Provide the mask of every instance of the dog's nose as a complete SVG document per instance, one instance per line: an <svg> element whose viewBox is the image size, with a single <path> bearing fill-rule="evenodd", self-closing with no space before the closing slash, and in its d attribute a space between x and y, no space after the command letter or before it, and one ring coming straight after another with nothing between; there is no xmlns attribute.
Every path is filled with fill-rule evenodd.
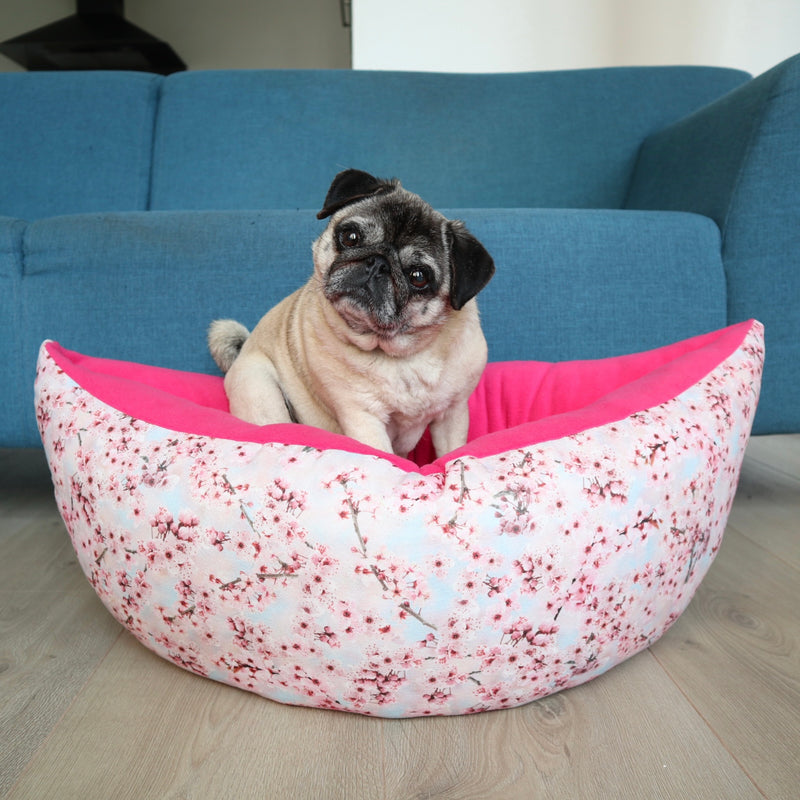
<svg viewBox="0 0 800 800"><path fill-rule="evenodd" d="M383 256L379 254L373 254L365 262L365 278L367 281L390 272L390 266L388 260Z"/></svg>

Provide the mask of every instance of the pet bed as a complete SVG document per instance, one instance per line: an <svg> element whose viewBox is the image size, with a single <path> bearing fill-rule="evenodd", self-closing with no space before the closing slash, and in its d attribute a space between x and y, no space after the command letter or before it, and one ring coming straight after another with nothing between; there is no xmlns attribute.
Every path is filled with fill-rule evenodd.
<svg viewBox="0 0 800 800"><path fill-rule="evenodd" d="M88 357L46 341L41 348L36 387L37 415L59 506L83 570L106 608L144 645L182 668L280 702L391 717L454 714L513 707L589 680L655 642L683 612L720 547L757 401L763 358L763 326L753 320L652 351L597 361L555 363L521 362L490 364L472 398L470 442L436 461L423 442L411 460L382 454L347 438L299 425L255 427L230 416L220 378Z"/></svg>

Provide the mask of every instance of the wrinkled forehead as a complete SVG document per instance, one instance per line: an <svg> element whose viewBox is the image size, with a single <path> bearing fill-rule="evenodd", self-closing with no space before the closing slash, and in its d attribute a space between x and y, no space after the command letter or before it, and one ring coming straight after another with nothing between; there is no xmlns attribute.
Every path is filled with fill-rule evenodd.
<svg viewBox="0 0 800 800"><path fill-rule="evenodd" d="M390 241L398 248L413 247L443 247L447 219L417 196L403 190L396 190L388 195L380 197L366 199L343 209L337 214L336 225L355 224L369 242Z"/></svg>

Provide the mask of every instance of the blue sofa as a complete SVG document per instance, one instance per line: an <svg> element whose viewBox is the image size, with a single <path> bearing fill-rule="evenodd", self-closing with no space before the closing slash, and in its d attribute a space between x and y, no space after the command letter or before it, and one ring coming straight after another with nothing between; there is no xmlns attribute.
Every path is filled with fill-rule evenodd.
<svg viewBox="0 0 800 800"><path fill-rule="evenodd" d="M32 389L38 347L45 337L90 354L197 371L216 371L204 344L207 325L215 317L232 316L250 324L311 274L310 245L324 224L315 218L334 173L351 165L384 176L394 176L446 213L463 219L494 256L498 273L479 299L492 360L596 358L651 348L755 316L766 325L767 361L755 433L800 431L800 56L754 79L736 70L688 67L630 68L499 75L456 75L330 71L257 71L189 72L163 77L134 72L0 74L0 315L6 343L0 412L0 447L37 446Z"/></svg>

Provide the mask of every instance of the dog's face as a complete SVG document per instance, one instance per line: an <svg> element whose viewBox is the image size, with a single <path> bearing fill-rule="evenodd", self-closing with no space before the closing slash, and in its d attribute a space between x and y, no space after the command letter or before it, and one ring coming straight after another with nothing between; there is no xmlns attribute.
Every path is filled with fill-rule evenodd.
<svg viewBox="0 0 800 800"><path fill-rule="evenodd" d="M457 221L448 220L416 195L403 189L397 181L383 181L358 170L347 170L334 179L319 217L331 217L329 224L314 246L315 269L326 297L354 333L376 336L384 350L392 351L391 341L399 337L407 342L437 329L486 285L494 271L493 261L481 244Z"/></svg>

